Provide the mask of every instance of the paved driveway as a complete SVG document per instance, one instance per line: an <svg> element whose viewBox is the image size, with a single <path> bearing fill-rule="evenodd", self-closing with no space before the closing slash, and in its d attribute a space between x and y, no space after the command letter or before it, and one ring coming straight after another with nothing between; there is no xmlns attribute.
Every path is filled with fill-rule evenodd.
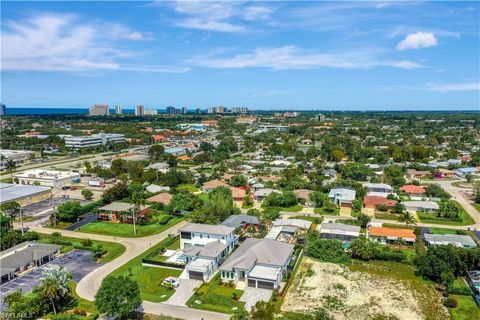
<svg viewBox="0 0 480 320"><path fill-rule="evenodd" d="M175 289L176 291L165 303L173 305L181 306L185 306L185 305L188 300L194 293L194 289L200 287L203 282L199 280L187 279L179 279L179 287Z"/></svg>
<svg viewBox="0 0 480 320"><path fill-rule="evenodd" d="M270 298L272 294L272 290L255 288L250 287L246 287L243 294L240 299L240 301L244 301L245 303L245 310L250 311L253 306L259 301L269 301Z"/></svg>
<svg viewBox="0 0 480 320"><path fill-rule="evenodd" d="M38 285L41 276L44 270L52 266L63 266L65 270L71 273L73 278L76 282L80 281L83 277L100 266L102 265L90 261L91 252L84 250L73 250L65 255L36 268L29 272L1 285L0 288L2 298L0 300L0 311L3 304L3 297L21 288L24 293L30 292L34 286Z"/></svg>

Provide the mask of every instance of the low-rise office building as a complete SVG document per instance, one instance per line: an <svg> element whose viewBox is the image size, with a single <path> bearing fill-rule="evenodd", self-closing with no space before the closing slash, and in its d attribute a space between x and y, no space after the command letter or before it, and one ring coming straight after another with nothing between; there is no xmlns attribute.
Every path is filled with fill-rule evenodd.
<svg viewBox="0 0 480 320"><path fill-rule="evenodd" d="M17 167L18 166L23 165L26 161L30 159L35 157L35 153L34 151L22 150L15 150L1 149L0 152L1 157L2 155L2 160L0 160L0 171L2 171L6 169L6 165L8 161L13 161Z"/></svg>
<svg viewBox="0 0 480 320"><path fill-rule="evenodd" d="M99 134L84 136L65 136L64 139L66 147L71 148L82 148L93 147L102 145L106 145L108 143L119 143L125 141L125 134L107 134L101 133L103 134Z"/></svg>
<svg viewBox="0 0 480 320"><path fill-rule="evenodd" d="M27 185L37 185L51 187L56 188L60 188L70 186L75 183L79 183L81 179L80 174L76 172L63 171L59 171L39 169L31 169L23 172L17 173L12 175L13 181L18 184Z"/></svg>
<svg viewBox="0 0 480 320"><path fill-rule="evenodd" d="M1 283L3 283L13 279L18 274L31 268L45 264L55 258L60 252L60 246L56 245L31 242L24 242L4 251L0 252L0 267Z"/></svg>

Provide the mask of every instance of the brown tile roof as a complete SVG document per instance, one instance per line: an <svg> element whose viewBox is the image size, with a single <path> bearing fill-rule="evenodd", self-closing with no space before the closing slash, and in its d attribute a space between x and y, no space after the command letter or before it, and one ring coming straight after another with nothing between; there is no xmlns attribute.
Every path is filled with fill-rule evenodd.
<svg viewBox="0 0 480 320"><path fill-rule="evenodd" d="M426 190L423 187L414 185L405 185L401 187L400 186L400 190L406 192L406 193L415 194L421 194L425 193Z"/></svg>
<svg viewBox="0 0 480 320"><path fill-rule="evenodd" d="M374 205L376 206L381 205L385 205L388 207L394 207L397 202L398 201L388 199L383 197L377 196L365 196L364 199L364 205Z"/></svg>
<svg viewBox="0 0 480 320"><path fill-rule="evenodd" d="M397 228L373 227L370 227L368 230L370 235L373 236L385 236L401 238L408 239L416 239L416 236L413 231L414 230Z"/></svg>
<svg viewBox="0 0 480 320"><path fill-rule="evenodd" d="M233 198L244 198L246 194L246 191L244 189L233 187L231 187L232 195Z"/></svg>
<svg viewBox="0 0 480 320"><path fill-rule="evenodd" d="M165 205L170 203L173 197L174 196L168 193L161 193L156 195L155 195L147 199L146 200L146 201L151 202L155 202L165 204Z"/></svg>
<svg viewBox="0 0 480 320"><path fill-rule="evenodd" d="M223 186L227 187L230 186L226 183L217 179L213 180L206 182L202 185L204 189L211 190L209 189L213 189L217 187Z"/></svg>

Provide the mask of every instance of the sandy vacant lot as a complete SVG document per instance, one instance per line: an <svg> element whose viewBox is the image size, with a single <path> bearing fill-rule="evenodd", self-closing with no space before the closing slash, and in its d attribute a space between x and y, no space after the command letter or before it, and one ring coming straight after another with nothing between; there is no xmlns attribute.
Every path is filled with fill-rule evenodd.
<svg viewBox="0 0 480 320"><path fill-rule="evenodd" d="M308 312L322 306L336 319L362 320L367 319L411 320L422 319L449 319L448 311L440 304L440 295L434 290L422 284L420 292L409 289L414 284L391 277L385 276L380 273L351 271L348 267L336 264L320 262L305 258L293 283L289 288L282 306L282 311ZM426 298L425 290L428 290ZM425 306L424 301L428 301Z"/></svg>

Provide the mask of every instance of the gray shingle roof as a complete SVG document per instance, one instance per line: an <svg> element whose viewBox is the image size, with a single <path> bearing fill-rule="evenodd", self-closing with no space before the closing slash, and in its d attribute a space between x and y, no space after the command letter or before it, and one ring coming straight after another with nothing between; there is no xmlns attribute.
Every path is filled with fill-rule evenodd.
<svg viewBox="0 0 480 320"><path fill-rule="evenodd" d="M255 264L264 264L276 266L281 266L285 265L294 249L294 245L269 239L265 239L247 238L237 250L233 252L221 266L219 270L228 271L232 271L233 268L237 268L250 270Z"/></svg>
<svg viewBox="0 0 480 320"><path fill-rule="evenodd" d="M202 247L196 246L185 248L184 251L185 256L198 256L202 257L215 258L224 251L227 247L227 245L221 242L217 241L214 241L209 243Z"/></svg>
<svg viewBox="0 0 480 320"><path fill-rule="evenodd" d="M54 253L61 248L57 245L38 243L34 242L25 242L1 252L0 253L0 269L1 277L13 271L19 267L27 264L35 260L38 260L46 256Z"/></svg>
<svg viewBox="0 0 480 320"><path fill-rule="evenodd" d="M248 215L231 215L231 216L226 219L226 220L222 222L222 225L227 225L225 226L236 228L244 225L245 224L259 224L259 221L257 217Z"/></svg>

